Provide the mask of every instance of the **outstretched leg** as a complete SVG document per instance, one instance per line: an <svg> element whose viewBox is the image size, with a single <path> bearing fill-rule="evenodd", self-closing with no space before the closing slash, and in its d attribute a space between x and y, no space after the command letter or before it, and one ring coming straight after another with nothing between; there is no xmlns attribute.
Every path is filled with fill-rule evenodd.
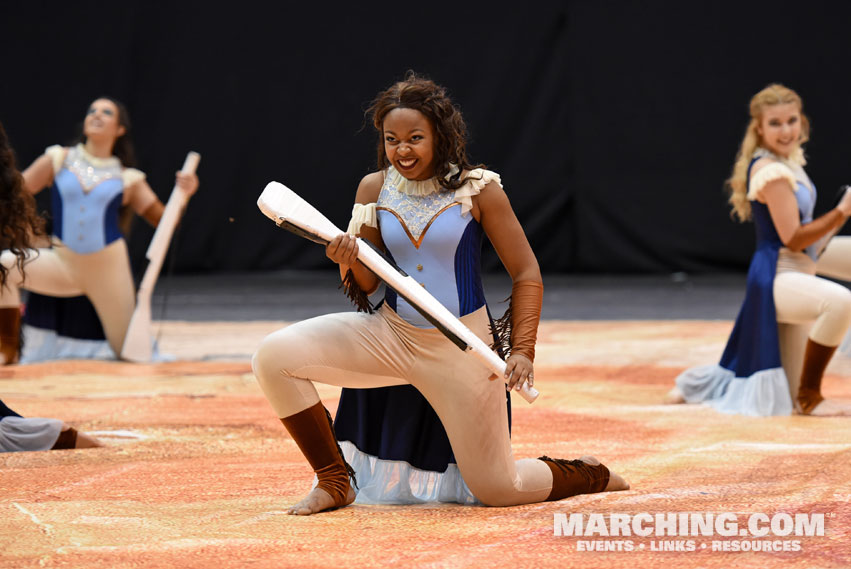
<svg viewBox="0 0 851 569"><path fill-rule="evenodd" d="M457 348L436 332L409 331L418 336L416 344L420 351L410 379L429 401L437 413L446 429L460 470L471 491L482 503L492 506L510 506L565 498L573 495L629 488L620 476L610 474L609 470L593 457L586 457L576 460L552 459L548 457L515 460L509 436L504 386L501 380L488 380L490 372L474 358L459 353ZM473 313L462 318L465 324L482 338L487 336L486 314Z"/></svg>

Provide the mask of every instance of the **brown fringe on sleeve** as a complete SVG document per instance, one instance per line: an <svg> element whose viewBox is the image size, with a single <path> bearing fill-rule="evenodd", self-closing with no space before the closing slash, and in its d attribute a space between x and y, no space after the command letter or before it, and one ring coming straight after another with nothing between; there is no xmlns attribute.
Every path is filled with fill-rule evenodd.
<svg viewBox="0 0 851 569"><path fill-rule="evenodd" d="M370 302L367 295L360 287L357 282L351 269L346 272L345 277L338 288L342 288L349 299L356 307L358 312L365 312L369 314L374 313L374 308Z"/></svg>
<svg viewBox="0 0 851 569"><path fill-rule="evenodd" d="M510 355L511 347L510 334L511 336L511 296L505 300L509 302L509 305L502 317L496 319L492 319L490 325L490 330L494 340L490 347L495 350L504 361Z"/></svg>

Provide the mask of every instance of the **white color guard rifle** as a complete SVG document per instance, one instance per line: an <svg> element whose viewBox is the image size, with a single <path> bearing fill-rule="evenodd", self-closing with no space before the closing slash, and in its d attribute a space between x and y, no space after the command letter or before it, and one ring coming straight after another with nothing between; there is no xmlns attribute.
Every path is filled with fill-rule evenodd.
<svg viewBox="0 0 851 569"><path fill-rule="evenodd" d="M471 353L499 378L504 376L506 366L504 361L485 343L416 281L388 259L368 241L357 237L359 260L419 312L425 318L463 351ZM296 193L278 182L271 182L265 188L257 202L259 209L279 226L309 240L325 245L343 232ZM538 396L538 391L524 382L519 394L531 404Z"/></svg>
<svg viewBox="0 0 851 569"><path fill-rule="evenodd" d="M151 297L174 232L188 199L184 191L175 185L164 210L146 254L149 262L137 293L137 303L127 331L120 355L121 359L139 363L150 362L152 358L151 319ZM201 157L197 152L189 152L181 169L184 174L195 173Z"/></svg>

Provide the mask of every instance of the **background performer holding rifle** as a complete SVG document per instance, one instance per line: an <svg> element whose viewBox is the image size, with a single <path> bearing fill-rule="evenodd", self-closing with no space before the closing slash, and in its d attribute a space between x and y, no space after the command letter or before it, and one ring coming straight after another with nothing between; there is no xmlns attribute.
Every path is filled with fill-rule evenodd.
<svg viewBox="0 0 851 569"><path fill-rule="evenodd" d="M126 244L118 228L118 209L126 205L155 227L163 214L164 206L145 180L145 174L134 168L133 146L129 138L130 121L124 105L114 99L103 97L91 103L84 121L82 141L73 147L52 146L23 173L27 189L34 194L46 187L51 187L54 214L53 247L28 251L21 271L10 251L3 251L0 262L10 270L6 280L7 287L0 291L0 319L4 330L17 329L20 318L20 288L58 297L70 297L85 294L92 303L103 326L106 337L116 355L120 353L135 305L134 288ZM18 338L4 336L0 351L4 363L14 363L18 358ZM198 179L194 173L177 173L177 184L189 197L198 189Z"/></svg>

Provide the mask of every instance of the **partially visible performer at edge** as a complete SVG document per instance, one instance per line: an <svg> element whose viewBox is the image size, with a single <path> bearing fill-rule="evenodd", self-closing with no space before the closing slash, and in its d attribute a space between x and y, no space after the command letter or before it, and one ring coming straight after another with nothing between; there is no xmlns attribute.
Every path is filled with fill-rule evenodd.
<svg viewBox="0 0 851 569"><path fill-rule="evenodd" d="M851 415L851 403L824 399L820 391L825 369L851 323L851 292L845 287L814 275L819 274L851 281L851 237L832 237L851 214L851 193L843 191L835 208L813 220L816 189L802 167L806 163L801 145L808 140L809 125L800 96L782 85L772 84L755 95L750 102L750 120L728 184L731 188L730 204L740 221L754 220L758 245L748 272L746 297L719 365L701 366L684 371L676 380L676 387L668 394L668 402L708 403L721 412L761 416L799 414L818 416Z"/></svg>
<svg viewBox="0 0 851 569"><path fill-rule="evenodd" d="M298 323L268 335L256 352L251 363L263 391L316 474L317 486L288 513L307 515L353 503L355 475L341 454L329 415L320 400L313 381L346 387L369 388L411 384L425 396L445 427L462 475L476 499L489 506L506 506L560 499L577 494L626 489L627 483L591 456L571 460L544 458L515 460L510 446L504 378L495 379L477 359L465 354L390 290L376 312L330 314ZM542 297L542 282L536 259L513 212L497 174L471 165L466 157L464 120L441 87L412 73L377 96L370 110L379 136L378 155L379 172L365 176L357 190L353 231L390 255L400 267L416 278L484 341L493 343L478 270L480 238L487 234L513 280L510 314L511 328L506 378L510 390L532 381L534 349ZM345 233L328 244L326 254L339 265L352 297L377 289L377 277L357 260L357 242Z"/></svg>
<svg viewBox="0 0 851 569"><path fill-rule="evenodd" d="M104 446L100 441L88 434L79 431L60 420L51 418L29 417L23 417L0 400L0 452L14 452L92 448Z"/></svg>
<svg viewBox="0 0 851 569"><path fill-rule="evenodd" d="M25 190L23 177L17 169L13 152L2 124L0 124L0 246L8 250L13 268L0 263L0 289L4 288L12 270L22 271L28 253L36 239L44 235L44 220L36 213L34 200ZM56 419L38 418L25 418L8 407L0 399L0 452L80 448L101 446L97 440L83 433L79 433L71 427ZM0 322L0 339L3 343L16 341L17 326L11 327L15 320L3 318ZM6 357L6 351L0 353L0 357Z"/></svg>
<svg viewBox="0 0 851 569"><path fill-rule="evenodd" d="M18 329L21 288L47 295L61 297L85 295L93 305L112 351L119 355L135 304L134 287L126 244L119 230L119 208L128 206L152 225L157 225L165 207L146 182L144 173L132 167L135 163L133 148L129 137L130 121L125 106L114 99L103 97L91 103L84 121L82 141L73 147L50 146L23 174L28 191L34 194L46 187L51 187L53 216L53 247L26 251L25 278L11 251L3 251L0 261L9 270L6 286L0 292L0 319L4 330ZM19 355L17 334L4 338L0 350L6 364L17 362ZM198 186L197 176L177 173L177 185L189 195L194 194Z"/></svg>

